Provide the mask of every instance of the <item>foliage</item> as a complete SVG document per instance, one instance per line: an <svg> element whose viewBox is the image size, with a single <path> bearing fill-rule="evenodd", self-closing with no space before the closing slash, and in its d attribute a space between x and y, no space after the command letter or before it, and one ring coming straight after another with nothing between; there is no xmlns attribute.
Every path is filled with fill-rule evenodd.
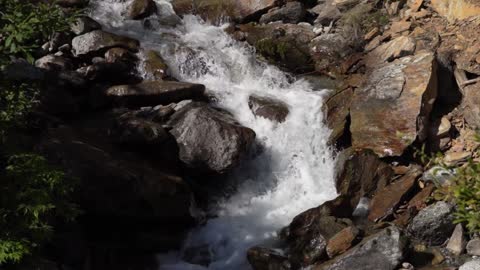
<svg viewBox="0 0 480 270"><path fill-rule="evenodd" d="M0 0L0 66L9 61L10 56L17 56L26 58L29 62L33 62L34 58L33 56L35 51L56 32L66 31L75 18L79 13L76 12L69 15L65 14L61 8L53 3L49 3L39 2L34 4L27 1L17 0Z"/></svg>
<svg viewBox="0 0 480 270"><path fill-rule="evenodd" d="M266 56L271 57L275 59L278 59L285 60L287 52L289 51L289 47L288 43L280 41L273 41L272 39L266 38L265 39L259 40L255 45L259 52Z"/></svg>

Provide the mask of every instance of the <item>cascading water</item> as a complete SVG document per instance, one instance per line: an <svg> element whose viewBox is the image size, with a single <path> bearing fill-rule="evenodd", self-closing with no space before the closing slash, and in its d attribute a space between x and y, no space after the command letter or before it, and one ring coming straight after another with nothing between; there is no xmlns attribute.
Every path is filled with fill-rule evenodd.
<svg viewBox="0 0 480 270"><path fill-rule="evenodd" d="M325 91L313 91L311 85L303 80L292 81L286 74L274 67L258 61L252 48L229 37L224 31L224 27L210 25L193 16L185 16L178 26L151 27L147 31L140 21L126 21L121 15L130 2L110 0L91 0L91 16L103 24L105 30L139 39L143 48L158 50L167 63L172 76L182 81L201 83L216 97L219 106L231 111L238 121L256 132L258 141L264 150L233 177L241 180L236 193L220 202L214 208L216 218L211 219L191 232L184 247L208 246L213 260L207 269L250 269L246 260L246 250L250 247L273 239L279 229L288 224L295 215L335 197L336 193L333 183L334 160L326 142L330 131L323 125L321 108ZM252 94L277 98L288 104L290 112L285 122L277 124L253 115L248 106L248 97ZM159 255L161 269L205 269L207 268L182 262L180 253ZM166 0L157 0L158 9L162 20L175 21L172 5ZM153 16L152 22L159 18Z"/></svg>

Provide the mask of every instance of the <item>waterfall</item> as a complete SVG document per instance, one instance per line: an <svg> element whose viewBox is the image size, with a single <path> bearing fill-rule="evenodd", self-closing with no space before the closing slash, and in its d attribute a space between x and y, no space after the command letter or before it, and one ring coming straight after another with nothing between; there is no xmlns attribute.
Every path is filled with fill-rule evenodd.
<svg viewBox="0 0 480 270"><path fill-rule="evenodd" d="M180 252L159 255L160 269L172 270L177 269L250 269L245 255L248 248L274 239L279 229L289 224L293 217L302 212L337 196L334 184L334 159L326 141L330 132L323 122L322 106L327 90L314 91L308 81L295 79L275 67L257 60L254 49L246 44L234 40L224 31L225 26L215 26L204 22L196 16L185 16L178 26L157 26L147 31L140 21L125 21L120 15L129 3L113 0L91 0L90 15L102 24L105 30L138 39L144 48L153 49L159 52L168 64L171 75L179 80L204 84L210 94L214 95L219 106L231 112L241 124L254 130L263 151L247 163L244 170L239 170L234 177L241 180L236 193L221 200L213 207L215 218L192 230L185 243L185 247L207 246L212 256L212 263L207 268L182 262ZM276 98L288 104L290 112L285 122L277 124L253 115L248 106L248 97L252 94ZM175 16L171 4L166 0L156 0L161 16Z"/></svg>

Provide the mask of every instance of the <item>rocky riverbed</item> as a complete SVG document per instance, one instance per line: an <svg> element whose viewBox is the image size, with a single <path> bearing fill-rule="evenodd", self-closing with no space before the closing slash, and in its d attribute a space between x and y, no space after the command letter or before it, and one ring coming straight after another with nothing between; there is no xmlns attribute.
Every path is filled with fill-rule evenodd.
<svg viewBox="0 0 480 270"><path fill-rule="evenodd" d="M17 59L5 70L7 77L17 80L41 80L48 90L42 95L42 129L36 148L81 183L75 199L84 211L78 225L61 228L51 249L59 269L243 269L266 270L315 269L322 270L383 269L480 269L480 238L454 222L455 203L435 199L431 196L455 174L429 168L415 154L418 149L443 153L442 162L455 168L479 157L475 130L480 127L480 2L476 0L409 0L405 1L331 0L280 1L276 0L157 0L91 0L62 0L58 3L66 8L80 6L89 8L88 14L77 19L68 32L58 33L38 52L34 66Z"/></svg>

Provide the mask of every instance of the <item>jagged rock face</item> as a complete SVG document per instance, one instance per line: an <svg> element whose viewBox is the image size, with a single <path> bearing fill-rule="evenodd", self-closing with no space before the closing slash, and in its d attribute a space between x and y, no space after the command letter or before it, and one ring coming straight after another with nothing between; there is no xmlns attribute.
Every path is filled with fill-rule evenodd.
<svg viewBox="0 0 480 270"><path fill-rule="evenodd" d="M401 57L414 54L415 48L415 42L413 38L408 37L404 36L399 36L401 37L396 38L389 42L383 44L376 48L366 56L366 65L373 68L386 62L389 62Z"/></svg>
<svg viewBox="0 0 480 270"><path fill-rule="evenodd" d="M182 15L191 13L195 13L200 15L204 18L212 20L216 20L223 16L228 16L233 18L238 21L243 22L257 18L263 13L277 4L278 0L244 0L240 1L236 0L224 0L220 1L216 0L174 0L172 3L175 11L178 15Z"/></svg>
<svg viewBox="0 0 480 270"><path fill-rule="evenodd" d="M457 19L461 20L465 19L469 17L476 16L480 15L480 1L476 0L432 0L431 3L433 8L441 15L451 20Z"/></svg>
<svg viewBox="0 0 480 270"><path fill-rule="evenodd" d="M238 124L228 112L213 108L202 102L192 102L173 114L169 123L172 127L171 133L175 138L178 144L180 150L179 157L188 167L204 172L224 173L236 167L246 155L254 141L256 136L254 131Z"/></svg>
<svg viewBox="0 0 480 270"><path fill-rule="evenodd" d="M278 123L284 122L289 113L288 105L281 101L272 98L262 97L253 95L249 97L249 101L248 103L250 108L255 116L262 117Z"/></svg>
<svg viewBox="0 0 480 270"><path fill-rule="evenodd" d="M104 52L110 48L117 47L128 49L134 52L138 51L139 45L139 41L129 38L120 36L100 30L95 30L79 36L75 37L72 41L72 48L76 56L81 56L97 54Z"/></svg>
<svg viewBox="0 0 480 270"><path fill-rule="evenodd" d="M414 238L424 242L430 245L441 245L449 238L455 226L453 223L453 206L443 201L440 201L423 209L418 213L409 225L407 229L409 234Z"/></svg>
<svg viewBox="0 0 480 270"><path fill-rule="evenodd" d="M353 88L347 88L342 90L334 92L331 96L327 99L322 108L326 118L326 123L328 127L332 130L332 132L329 138L329 142L331 145L335 145L341 137L345 134L347 126L347 117L349 116L350 110L353 94Z"/></svg>
<svg viewBox="0 0 480 270"><path fill-rule="evenodd" d="M266 248L258 247L252 247L247 252L247 258L250 264L254 270L290 270L291 268L290 262L289 262L287 257L280 253L274 250Z"/></svg>
<svg viewBox="0 0 480 270"><path fill-rule="evenodd" d="M162 104L167 105L167 104L189 99L202 99L204 96L205 87L200 84L195 84L171 81L145 81L136 85L126 85L112 86L106 91L105 95L109 100L115 104L130 107L155 106L155 105Z"/></svg>
<svg viewBox="0 0 480 270"><path fill-rule="evenodd" d="M291 23L295 24L301 22L305 17L306 11L302 3L298 2L287 2L285 6L280 8L273 8L267 13L262 16L259 21L261 23L266 23L278 21L282 21L284 23Z"/></svg>
<svg viewBox="0 0 480 270"><path fill-rule="evenodd" d="M247 42L255 47L259 53L270 61L279 65L293 72L299 73L312 70L313 66L310 54L310 49L308 45L315 35L311 26L300 24L293 24L272 23L265 25L255 25L249 24L243 25L239 25L240 30L245 33L245 37Z"/></svg>
<svg viewBox="0 0 480 270"><path fill-rule="evenodd" d="M351 41L346 38L340 33L330 33L326 34L323 34L319 36L312 40L310 44L311 52L312 57L315 63L315 70L320 72L324 72L330 70L335 70L339 69L340 64L345 57L353 53Z"/></svg>
<svg viewBox="0 0 480 270"><path fill-rule="evenodd" d="M390 63L379 66L367 74L367 80L363 86L355 91L351 109L351 120L352 146L357 149L371 149L381 157L390 156L400 156L406 148L418 138L422 142L428 133L428 119L437 95L436 61L432 52L422 52L416 55L402 58Z"/></svg>
<svg viewBox="0 0 480 270"><path fill-rule="evenodd" d="M402 236L402 232L396 227L392 226L380 232L365 239L356 246L345 253L326 263L321 265L314 266L313 270L349 270L353 269L362 270L380 269L385 270L394 270L402 261L406 244Z"/></svg>

